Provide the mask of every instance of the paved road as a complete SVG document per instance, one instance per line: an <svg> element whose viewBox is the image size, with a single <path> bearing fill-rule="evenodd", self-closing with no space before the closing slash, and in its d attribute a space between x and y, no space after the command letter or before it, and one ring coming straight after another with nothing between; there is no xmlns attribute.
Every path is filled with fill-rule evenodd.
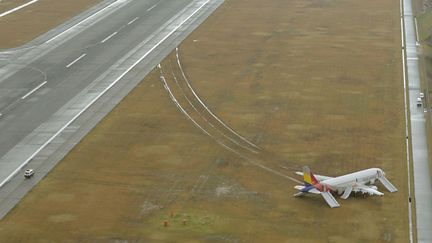
<svg viewBox="0 0 432 243"><path fill-rule="evenodd" d="M403 16L405 35L405 45L406 61L409 95L409 103L411 127L411 138L414 182L415 196L416 216L417 238L418 242L432 242L432 193L431 180L429 172L429 163L427 141L426 135L425 110L421 107L417 107L416 100L421 92L417 50L416 41L416 33L413 16L411 0L403 0Z"/></svg>
<svg viewBox="0 0 432 243"><path fill-rule="evenodd" d="M21 48L0 52L0 132L0 218L4 216L34 184L38 181L107 113L165 56L221 4L224 0L178 0L174 1L152 0L111 0L106 1ZM36 177L30 181L25 181L20 173L27 165L37 169Z"/></svg>

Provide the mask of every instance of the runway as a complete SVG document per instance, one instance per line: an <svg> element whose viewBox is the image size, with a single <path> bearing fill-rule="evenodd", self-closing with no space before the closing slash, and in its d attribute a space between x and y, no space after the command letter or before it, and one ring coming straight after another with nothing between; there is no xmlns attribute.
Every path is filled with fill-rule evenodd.
<svg viewBox="0 0 432 243"><path fill-rule="evenodd" d="M21 48L0 52L0 111L1 115L0 124L1 134L0 143L0 218L4 216L52 167L154 67L224 1L218 0L187 0L171 1L149 0L113 0L104 2ZM21 173L26 166L33 167L37 171L34 180L25 181Z"/></svg>
<svg viewBox="0 0 432 243"><path fill-rule="evenodd" d="M408 103L410 114L410 118L411 129L410 133L411 137L413 173L414 180L416 216L417 242L432 242L432 234L430 230L432 227L432 191L429 171L429 163L426 133L425 112L428 112L428 107L417 107L416 101L421 91L418 58L416 42L416 32L414 24L414 20L411 0L403 0L403 28L405 36L405 42L403 45L406 54L407 86L409 90L409 96Z"/></svg>

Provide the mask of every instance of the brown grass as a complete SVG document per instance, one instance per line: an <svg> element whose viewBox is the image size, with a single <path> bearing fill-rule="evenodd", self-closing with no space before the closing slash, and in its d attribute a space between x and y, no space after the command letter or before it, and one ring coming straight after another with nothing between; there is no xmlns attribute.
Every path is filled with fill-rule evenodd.
<svg viewBox="0 0 432 243"><path fill-rule="evenodd" d="M2 32L0 40L0 49L17 47L26 43L56 26L64 22L80 12L100 2L100 0L75 0L71 1L63 0L41 0L14 13L0 18L0 29ZM17 1L5 0L0 2L0 14L9 10L30 1Z"/></svg>
<svg viewBox="0 0 432 243"><path fill-rule="evenodd" d="M180 56L186 76L207 105L237 132L263 148L256 154L231 143L217 132L223 130L219 124L213 128L205 123L209 115L202 108L192 109L185 97L192 97L189 92L182 96L182 87L186 90L174 53L162 62L162 70L173 93L193 118L223 142L230 145L242 158L222 147L191 123L173 103L159 80L160 70L155 70L98 125L0 224L0 240L19 241L27 240L101 242L120 240L162 242L224 242L406 242L408 238L407 192L403 113L403 90L401 74L399 12L398 1L360 1L338 0L334 1L298 0L289 1L227 0L209 19L180 46ZM400 192L382 197L340 199L341 209L329 209L320 197L293 198L293 182L252 164L257 163L287 175L307 163L317 173L333 176L374 166L383 168ZM176 87L175 75L183 84ZM224 129L224 135L233 136Z"/></svg>

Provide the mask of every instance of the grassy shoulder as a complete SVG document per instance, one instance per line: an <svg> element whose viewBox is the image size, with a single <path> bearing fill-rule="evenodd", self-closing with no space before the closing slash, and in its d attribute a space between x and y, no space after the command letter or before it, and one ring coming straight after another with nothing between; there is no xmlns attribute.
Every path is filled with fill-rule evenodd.
<svg viewBox="0 0 432 243"><path fill-rule="evenodd" d="M2 13L10 10L15 8L28 2L27 0L4 0L0 1L0 13Z"/></svg>
<svg viewBox="0 0 432 243"><path fill-rule="evenodd" d="M0 18L0 31L3 35L0 39L0 49L4 49L18 47L25 44L42 34L59 25L83 11L100 2L102 0L76 0L72 1L64 0L41 0L12 14ZM0 13L7 11L28 1L0 1Z"/></svg>

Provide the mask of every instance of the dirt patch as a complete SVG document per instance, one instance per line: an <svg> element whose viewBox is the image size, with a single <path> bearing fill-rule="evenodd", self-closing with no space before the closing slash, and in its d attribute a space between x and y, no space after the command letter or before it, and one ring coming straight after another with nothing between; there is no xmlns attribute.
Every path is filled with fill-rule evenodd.
<svg viewBox="0 0 432 243"><path fill-rule="evenodd" d="M96 127L0 224L0 240L17 241L36 238L42 241L72 241L105 242L117 241L186 242L220 241L227 242L406 242L408 238L406 165L403 104L403 89L400 53L400 19L398 2L337 0L333 1L298 0L290 1L228 0L180 46L178 53L173 52ZM370 167L382 167L400 192L381 197L338 199L342 207L338 209L329 209L323 200L317 197L293 198L293 171L309 164L316 173L332 176ZM51 193L60 195L49 198Z"/></svg>
<svg viewBox="0 0 432 243"><path fill-rule="evenodd" d="M76 0L72 1L62 0L40 0L40 1L11 14L0 18L0 30L2 34L2 38L0 38L0 49L16 47L24 44L67 20L101 1L102 0ZM29 1L16 1L4 0L0 2L0 13L7 11L25 3Z"/></svg>

